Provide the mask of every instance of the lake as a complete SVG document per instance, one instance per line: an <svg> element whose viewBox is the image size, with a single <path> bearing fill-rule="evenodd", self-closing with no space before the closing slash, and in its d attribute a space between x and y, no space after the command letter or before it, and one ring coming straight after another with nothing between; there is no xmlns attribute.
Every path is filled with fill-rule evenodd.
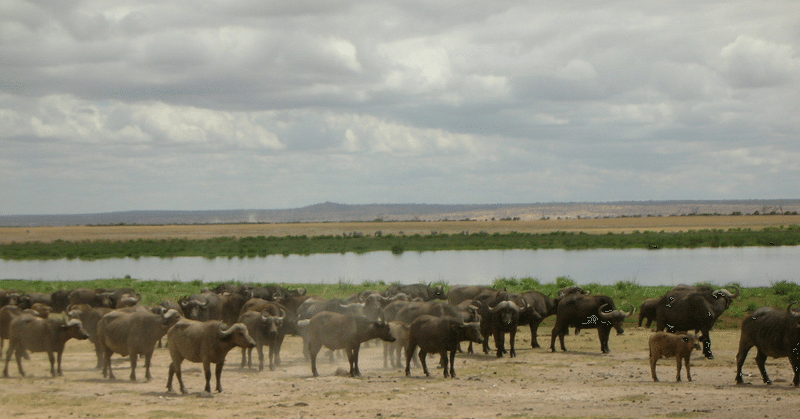
<svg viewBox="0 0 800 419"><path fill-rule="evenodd" d="M200 257L107 259L92 261L73 260L23 261L0 260L0 279L58 280L81 280L130 276L137 279L215 282L233 280L256 283L332 283L345 282L359 284L367 280L376 281L409 283L444 281L449 284L487 285L499 277L534 277L545 283L554 282L558 276L568 276L580 284L595 283L607 285L623 281L633 281L641 285L675 285L683 283L709 282L720 285L735 281L747 287L764 286L783 280L797 283L800 270L800 246L775 247L714 248L645 250L641 249L609 250L512 250L407 252L397 255L387 252L275 256L260 258L222 258L208 259Z"/></svg>

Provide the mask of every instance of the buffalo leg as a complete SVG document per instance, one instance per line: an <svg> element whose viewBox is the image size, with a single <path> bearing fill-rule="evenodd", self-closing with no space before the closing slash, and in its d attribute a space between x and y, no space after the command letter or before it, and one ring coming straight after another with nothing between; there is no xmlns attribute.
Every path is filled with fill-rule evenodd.
<svg viewBox="0 0 800 419"><path fill-rule="evenodd" d="M50 363L51 369L51 374L54 378L55 377L59 375L56 371L55 365L56 361L56 360L55 356L53 352L48 352L48 358Z"/></svg>
<svg viewBox="0 0 800 419"><path fill-rule="evenodd" d="M700 339L703 343L703 353L707 359L714 359L714 357L713 353L711 349L711 341L709 336L707 332L704 332Z"/></svg>
<svg viewBox="0 0 800 419"><path fill-rule="evenodd" d="M692 380L690 366L690 357L688 356L687 355L684 359L687 375L687 380L691 382Z"/></svg>
<svg viewBox="0 0 800 419"><path fill-rule="evenodd" d="M747 343L740 342L739 350L736 356L737 366L737 372L735 380L737 384L744 384L742 372L742 368L747 356L749 351L753 346Z"/></svg>
<svg viewBox="0 0 800 419"><path fill-rule="evenodd" d="M677 363L676 383L677 382L681 382L681 371L683 359L680 355L676 355ZM688 370L688 361L687 363L687 372Z"/></svg>
<svg viewBox="0 0 800 419"><path fill-rule="evenodd" d="M220 393L224 391L223 390L221 384L221 376L224 364L224 361L216 364L215 372L216 384L216 391Z"/></svg>
<svg viewBox="0 0 800 419"><path fill-rule="evenodd" d="M456 351L450 351L449 364L450 362L450 378L456 378L456 376L454 366Z"/></svg>
<svg viewBox="0 0 800 419"><path fill-rule="evenodd" d="M354 367L353 372L355 372L354 378L355 377L361 377L361 371L358 367L358 354L361 350L361 345L360 343L355 346L352 351L353 357L353 365Z"/></svg>
<svg viewBox="0 0 800 419"><path fill-rule="evenodd" d="M129 355L131 367L131 372L130 379L133 381L137 380L136 379L135 370L137 365L138 359L138 354L134 353L130 353L130 357Z"/></svg>
<svg viewBox="0 0 800 419"><path fill-rule="evenodd" d="M274 364L280 367L281 363L280 352L283 342L285 338L285 333L279 333L275 340L274 344L270 345L270 354L274 354ZM273 345L274 347L274 353L273 350ZM270 369L273 370L272 366Z"/></svg>
<svg viewBox="0 0 800 419"><path fill-rule="evenodd" d="M173 375L175 375L179 384L181 394L187 394L187 392L182 379L182 371L181 369L182 359L178 360L174 361L170 364L169 371L167 386L168 391L172 392L173 390L172 382L173 378Z"/></svg>
<svg viewBox="0 0 800 419"><path fill-rule="evenodd" d="M102 372L104 377L108 377L110 379L116 379L111 368L111 358L114 353L110 350L104 350L103 355L103 361Z"/></svg>
<svg viewBox="0 0 800 419"><path fill-rule="evenodd" d="M383 344L383 363L384 369L388 368L389 364L389 357L391 353L391 356L392 365L394 368L394 351L393 347L390 347L390 343L384 341Z"/></svg>
<svg viewBox="0 0 800 419"><path fill-rule="evenodd" d="M211 391L210 382L211 376L210 361L204 361L203 364L203 368L205 380L205 386L204 391L210 393Z"/></svg>
<svg viewBox="0 0 800 419"><path fill-rule="evenodd" d="M501 358L505 352L504 337L504 333L496 329L493 334L495 344L496 348L496 357Z"/></svg>
<svg viewBox="0 0 800 419"><path fill-rule="evenodd" d="M104 367L104 350L101 344L98 343L94 345L97 359L97 363L95 369L100 369ZM104 372L104 376L105 378L105 374Z"/></svg>
<svg viewBox="0 0 800 419"><path fill-rule="evenodd" d="M771 379L770 379L766 370L765 364L767 357L765 353L760 350L758 350L756 358L756 363L761 374L763 379L764 383L769 385L773 383Z"/></svg>
<svg viewBox="0 0 800 419"><path fill-rule="evenodd" d="M241 362L240 366L241 368L245 368L246 365L247 367L247 356L248 348L241 348L241 353L242 357L241 358Z"/></svg>
<svg viewBox="0 0 800 419"><path fill-rule="evenodd" d="M269 367L270 371L274 371L276 365L279 365L279 358L278 354L279 348L277 347L277 343L272 343L269 347L268 358L269 356Z"/></svg>
<svg viewBox="0 0 800 419"><path fill-rule="evenodd" d="M317 370L316 361L317 356L321 348L322 345L309 343L308 348L309 355L311 360L311 364L312 372L313 377L318 377L319 375Z"/></svg>
<svg viewBox="0 0 800 419"><path fill-rule="evenodd" d="M651 354L650 359L650 363L651 375L654 382L658 382L659 380L657 377L656 370L656 366L658 359L659 358L655 357Z"/></svg>
<svg viewBox="0 0 800 419"><path fill-rule="evenodd" d="M430 376L430 373L428 369L426 361L427 353L420 348L420 350L418 354L418 357L422 365L424 374L428 377Z"/></svg>
<svg viewBox="0 0 800 419"><path fill-rule="evenodd" d="M794 387L800 387L800 353L795 352L789 356L791 365L794 372L793 383Z"/></svg>
<svg viewBox="0 0 800 419"><path fill-rule="evenodd" d="M8 366L13 350L13 348L10 344L5 358L5 365L4 369L3 374L4 377L8 377Z"/></svg>
<svg viewBox="0 0 800 419"><path fill-rule="evenodd" d="M530 325L531 339L531 348L540 348L540 346L538 342L538 330L540 323L541 325L542 320L534 320L536 321L531 321Z"/></svg>
<svg viewBox="0 0 800 419"><path fill-rule="evenodd" d="M145 367L146 373L145 377L146 381L151 381L152 377L150 373L150 367L152 355L152 351L151 353L144 354L145 360Z"/></svg>
<svg viewBox="0 0 800 419"><path fill-rule="evenodd" d="M416 348L416 344L411 338L407 347L405 352L406 360L405 375L408 376L410 375L410 370L411 360L413 356L414 351Z"/></svg>
<svg viewBox="0 0 800 419"><path fill-rule="evenodd" d="M604 328L598 327L598 336L600 341L601 347L601 353L609 353L610 351L609 346L610 330L605 330Z"/></svg>
<svg viewBox="0 0 800 419"><path fill-rule="evenodd" d="M516 357L515 346L515 338L517 330L517 327L513 327L509 333L509 357L511 358Z"/></svg>
<svg viewBox="0 0 800 419"><path fill-rule="evenodd" d="M21 361L22 357L21 351L15 351L14 345L10 341L9 347L6 354L5 366L3 374L4 377L8 377L8 365L12 354L14 352L20 375L24 377L25 375L22 365Z"/></svg>
<svg viewBox="0 0 800 419"><path fill-rule="evenodd" d="M264 367L264 358L263 345L259 343L258 343L256 347L257 353L258 353L259 363L259 371L263 371ZM249 348L249 351L252 352L252 348Z"/></svg>

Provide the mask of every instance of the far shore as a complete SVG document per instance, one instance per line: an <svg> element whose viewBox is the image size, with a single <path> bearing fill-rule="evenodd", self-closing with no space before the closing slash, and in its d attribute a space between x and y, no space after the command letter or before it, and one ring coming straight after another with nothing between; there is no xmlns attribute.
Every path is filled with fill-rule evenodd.
<svg viewBox="0 0 800 419"><path fill-rule="evenodd" d="M517 232L521 233L582 232L589 234L630 233L637 231L674 232L696 230L760 229L800 224L800 217L796 215L720 215L708 216L691 216L636 217L528 220L454 221L350 222L260 224L256 223L234 224L148 225L62 226L24 227L0 227L0 244L32 242L75 241L111 240L115 241L177 239L206 239L218 237L281 236L296 236L347 235L355 233L373 235L379 232L383 234L407 235L452 234L486 232L490 234Z"/></svg>

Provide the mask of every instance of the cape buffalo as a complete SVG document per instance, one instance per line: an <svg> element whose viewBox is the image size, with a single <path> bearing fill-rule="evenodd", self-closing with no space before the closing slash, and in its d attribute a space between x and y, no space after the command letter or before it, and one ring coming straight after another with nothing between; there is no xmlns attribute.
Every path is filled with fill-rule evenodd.
<svg viewBox="0 0 800 419"><path fill-rule="evenodd" d="M676 381L680 382L681 378L680 374L681 370L682 362L685 363L688 381L692 381L690 366L690 358L691 354L694 349L701 349L696 336L687 334L675 334L663 332L655 332L649 339L649 355L651 371L651 375L654 381L659 381L656 374L656 365L658 360L663 357L668 358L675 357L677 360L677 368Z"/></svg>
<svg viewBox="0 0 800 419"><path fill-rule="evenodd" d="M97 324L97 338L104 351L103 375L111 380L115 378L111 365L111 358L114 352L129 357L131 366L130 380L136 380L135 372L139 355L143 355L145 359L146 380L151 380L150 367L151 358L156 344L167 332L169 328L181 318L180 314L174 310L170 310L162 314L157 314L147 311L134 311L128 312L116 310L103 316Z"/></svg>
<svg viewBox="0 0 800 419"><path fill-rule="evenodd" d="M182 379L181 364L185 360L202 363L206 382L205 391L210 393L211 363L216 364L215 372L216 380L216 391L222 392L221 375L227 353L235 347L250 348L255 347L255 342L249 335L245 325L238 323L228 327L218 319L204 322L186 319L182 319L170 328L167 334L169 345L169 350L172 361L169 367L167 386L168 391L173 391L172 381L173 375L177 376L181 393L186 394L187 392Z"/></svg>
<svg viewBox="0 0 800 419"><path fill-rule="evenodd" d="M311 318L305 332L308 339L308 348L311 360L312 373L315 378L319 376L316 365L316 358L323 345L332 350L345 349L350 366L350 377L361 376L358 365L358 359L361 342L377 338L391 342L396 340L391 334L389 325L383 322L376 322L370 321L363 317L359 317L324 311Z"/></svg>
<svg viewBox="0 0 800 419"><path fill-rule="evenodd" d="M557 310L558 300L551 299L550 297L537 291L531 290L521 294L527 303L530 309L521 313L519 321L519 325L528 324L531 332L531 348L539 348L538 337L538 329L540 325L545 318L556 314Z"/></svg>
<svg viewBox="0 0 800 419"><path fill-rule="evenodd" d="M238 320L239 323L245 324L251 337L254 339L259 359L259 371L263 371L264 367L264 360L263 345L269 346L269 369L274 370L276 354L279 349L278 343L278 339L282 332L285 313L282 309L278 316L273 316L266 310L261 312L249 311L243 313ZM246 363L249 368L252 366L252 348L243 349L241 366L243 369Z"/></svg>
<svg viewBox="0 0 800 419"><path fill-rule="evenodd" d="M74 319L67 321L55 318L43 319L29 314L23 313L11 321L9 333L9 347L6 353L5 365L3 373L4 378L8 376L8 366L12 353L16 353L16 359L20 375L25 376L21 361L22 356L27 358L27 351L36 352L46 352L50 362L52 376L62 376L61 363L66 341L72 338L80 339L88 339L88 335L84 330L80 320Z"/></svg>
<svg viewBox="0 0 800 419"><path fill-rule="evenodd" d="M444 377L456 378L454 367L454 359L460 342L467 340L480 344L483 340L478 322L464 324L460 319L449 317L438 317L427 315L422 315L412 322L409 328L408 346L406 348L406 363L405 374L409 377L411 360L417 347L419 347L419 358L426 376L431 376L426 363L427 353L440 353L440 361L442 365Z"/></svg>
<svg viewBox="0 0 800 419"><path fill-rule="evenodd" d="M749 351L754 345L757 349L756 362L765 384L772 384L765 367L767 357L779 358L788 357L794 372L792 384L796 387L800 386L800 312L791 311L791 307L797 302L792 302L786 310L771 308L760 308L744 319L742 323L739 347L736 358L737 362L736 384L744 384L742 376L742 367Z"/></svg>
<svg viewBox="0 0 800 419"><path fill-rule="evenodd" d="M625 318L634 313L634 309L627 313L620 310L616 310L612 299L607 296L597 295L571 294L559 300L556 323L551 333L551 351L555 353L555 339L559 338L562 351L566 351L564 343L564 337L568 332L569 327L584 329L597 328L602 352L606 353L610 352L609 343L610 332L613 327L619 336L624 334L623 323Z"/></svg>
<svg viewBox="0 0 800 419"><path fill-rule="evenodd" d="M646 320L645 328L650 328L652 323L657 317L657 310L658 304L661 298L651 298L647 299L641 304L639 313L638 326L641 327L643 322Z"/></svg>
<svg viewBox="0 0 800 419"><path fill-rule="evenodd" d="M735 294L731 294L728 290L722 289L716 291L707 286L691 287L680 285L660 298L656 311L657 323L656 330L673 332L699 330L704 354L708 359L714 359L709 333L717 319L730 305L732 301L740 295L738 287Z"/></svg>

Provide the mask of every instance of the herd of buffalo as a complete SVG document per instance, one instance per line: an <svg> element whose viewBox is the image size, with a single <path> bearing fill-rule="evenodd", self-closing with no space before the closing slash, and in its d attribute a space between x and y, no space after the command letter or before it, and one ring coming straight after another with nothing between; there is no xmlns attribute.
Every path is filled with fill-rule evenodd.
<svg viewBox="0 0 800 419"><path fill-rule="evenodd" d="M310 362L312 374L318 376L316 361L322 347L346 352L350 376L360 376L358 363L360 344L376 339L384 340L384 366L404 367L407 376L413 363L421 365L425 374L430 375L426 362L427 354L439 354L444 376L455 378L454 359L463 342L469 342L468 352L473 350L473 342L487 355L490 351L489 336L493 337L495 355L515 357L515 333L520 326L529 325L532 347L538 349L537 328L546 317L556 315L549 348L555 353L556 338L565 352L564 339L572 326L576 334L582 329L597 329L602 353L608 353L611 330L623 335L623 321L635 312L634 306L626 311L617 308L611 297L591 294L576 286L564 288L554 298L536 291L517 293L477 286L453 286L447 293L442 286L433 287L429 284L393 285L382 291L365 291L346 299L324 299L308 295L304 289L291 290L277 286L225 284L149 308L140 304L141 296L134 288L62 290L47 294L0 290L0 354L8 339L3 375L8 378L8 365L14 354L20 375L25 376L22 359L29 359L28 352L47 352L53 376L61 375L61 359L67 339L88 339L95 345L98 369L113 380L111 358L114 353L130 357L132 381L136 379L137 359L143 356L146 379L151 380L150 361L155 348L165 336L170 356L167 389L173 391L173 377L177 377L181 392L186 393L180 368L184 360L203 364L206 392L210 392L211 364L215 364L216 391L222 392L220 378L227 353L235 347L242 348L242 366L252 366L252 349L257 349L260 371L264 368L264 346L268 348L268 368L281 364L280 352L285 335L302 336L304 354ZM741 293L708 287L679 285L660 297L647 300L639 308L639 325L656 321L656 331L649 340L651 378L657 382L656 363L662 357L677 359L677 381L681 379L682 360L690 382L689 356L694 349L701 349L707 358L713 358L710 335L715 321ZM772 384L765 368L766 357L788 357L794 371L793 386L800 386L800 312L792 310L792 303L786 308L760 308L743 319L737 361L736 383L742 384L742 366L751 347L757 347L756 363L766 384ZM66 315L49 316L54 312Z"/></svg>

